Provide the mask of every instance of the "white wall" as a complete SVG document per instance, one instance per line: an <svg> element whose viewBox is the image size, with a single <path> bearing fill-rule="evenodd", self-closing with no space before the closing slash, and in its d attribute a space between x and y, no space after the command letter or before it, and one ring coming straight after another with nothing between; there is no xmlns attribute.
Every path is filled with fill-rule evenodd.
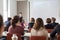
<svg viewBox="0 0 60 40"><path fill-rule="evenodd" d="M9 5L10 6L8 11L10 12L10 16L12 17L16 15L17 13L17 4L16 0L9 0L8 6Z"/></svg>
<svg viewBox="0 0 60 40"><path fill-rule="evenodd" d="M0 0L0 14L3 15L3 0Z"/></svg>
<svg viewBox="0 0 60 40"><path fill-rule="evenodd" d="M29 1L27 0L15 0L18 1Z"/></svg>
<svg viewBox="0 0 60 40"><path fill-rule="evenodd" d="M60 0L58 1L59 9L59 18L60 16Z"/></svg>
<svg viewBox="0 0 60 40"><path fill-rule="evenodd" d="M57 21L59 21L59 11L58 0L30 0L30 19L32 17L36 18L41 17L44 21L45 23L46 18L49 17L51 17L49 18L53 17L57 18Z"/></svg>

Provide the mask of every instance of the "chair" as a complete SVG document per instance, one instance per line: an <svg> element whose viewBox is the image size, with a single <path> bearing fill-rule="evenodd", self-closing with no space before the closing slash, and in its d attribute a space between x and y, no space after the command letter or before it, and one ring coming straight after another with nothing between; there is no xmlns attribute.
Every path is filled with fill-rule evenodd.
<svg viewBox="0 0 60 40"><path fill-rule="evenodd" d="M30 40L46 40L46 36L32 36L31 35Z"/></svg>
<svg viewBox="0 0 60 40"><path fill-rule="evenodd" d="M12 36L13 34L8 33L6 39L7 40L12 40ZM18 40L21 40L21 35L19 34L15 34L18 36Z"/></svg>
<svg viewBox="0 0 60 40"><path fill-rule="evenodd" d="M57 35L57 40L60 40L60 35Z"/></svg>
<svg viewBox="0 0 60 40"><path fill-rule="evenodd" d="M51 33L53 29L47 29L48 33Z"/></svg>

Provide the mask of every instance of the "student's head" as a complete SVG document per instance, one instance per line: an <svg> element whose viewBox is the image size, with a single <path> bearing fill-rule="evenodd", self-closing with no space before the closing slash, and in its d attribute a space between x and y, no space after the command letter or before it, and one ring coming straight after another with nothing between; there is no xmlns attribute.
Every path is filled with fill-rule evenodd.
<svg viewBox="0 0 60 40"><path fill-rule="evenodd" d="M44 24L42 18L37 18L35 23L33 27L34 29L39 30L40 28L44 28Z"/></svg>
<svg viewBox="0 0 60 40"><path fill-rule="evenodd" d="M15 15L12 21L12 24L13 28L20 25L20 20L19 16L16 15L16 17Z"/></svg>
<svg viewBox="0 0 60 40"><path fill-rule="evenodd" d="M30 22L35 22L35 20L36 19L32 18L31 17Z"/></svg>
<svg viewBox="0 0 60 40"><path fill-rule="evenodd" d="M12 24L12 18L10 17L8 17L8 21Z"/></svg>
<svg viewBox="0 0 60 40"><path fill-rule="evenodd" d="M52 17L52 22L55 22L56 20L56 18Z"/></svg>
<svg viewBox="0 0 60 40"><path fill-rule="evenodd" d="M47 18L46 21L46 23L51 23L51 19L49 18Z"/></svg>
<svg viewBox="0 0 60 40"><path fill-rule="evenodd" d="M21 16L22 18L22 12L21 12L18 14L20 18Z"/></svg>
<svg viewBox="0 0 60 40"><path fill-rule="evenodd" d="M1 14L0 17L0 29L3 25L3 18Z"/></svg>
<svg viewBox="0 0 60 40"><path fill-rule="evenodd" d="M9 21L13 18L10 17L8 17L8 21Z"/></svg>

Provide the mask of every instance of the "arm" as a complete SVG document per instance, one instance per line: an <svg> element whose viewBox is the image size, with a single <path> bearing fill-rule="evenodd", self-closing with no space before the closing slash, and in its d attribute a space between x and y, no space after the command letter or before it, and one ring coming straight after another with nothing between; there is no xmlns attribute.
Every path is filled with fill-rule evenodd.
<svg viewBox="0 0 60 40"><path fill-rule="evenodd" d="M60 27L59 29L60 25L57 25L55 29L51 32L50 37L53 37L51 38L55 37L55 36L57 32L58 30L59 32Z"/></svg>

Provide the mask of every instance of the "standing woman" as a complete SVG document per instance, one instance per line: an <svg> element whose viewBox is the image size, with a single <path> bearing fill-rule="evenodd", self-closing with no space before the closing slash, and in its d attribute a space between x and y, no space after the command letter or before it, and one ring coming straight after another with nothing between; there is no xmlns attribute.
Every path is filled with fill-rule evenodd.
<svg viewBox="0 0 60 40"><path fill-rule="evenodd" d="M0 39L2 39L2 33L4 30L3 18L1 14L0 17Z"/></svg>

